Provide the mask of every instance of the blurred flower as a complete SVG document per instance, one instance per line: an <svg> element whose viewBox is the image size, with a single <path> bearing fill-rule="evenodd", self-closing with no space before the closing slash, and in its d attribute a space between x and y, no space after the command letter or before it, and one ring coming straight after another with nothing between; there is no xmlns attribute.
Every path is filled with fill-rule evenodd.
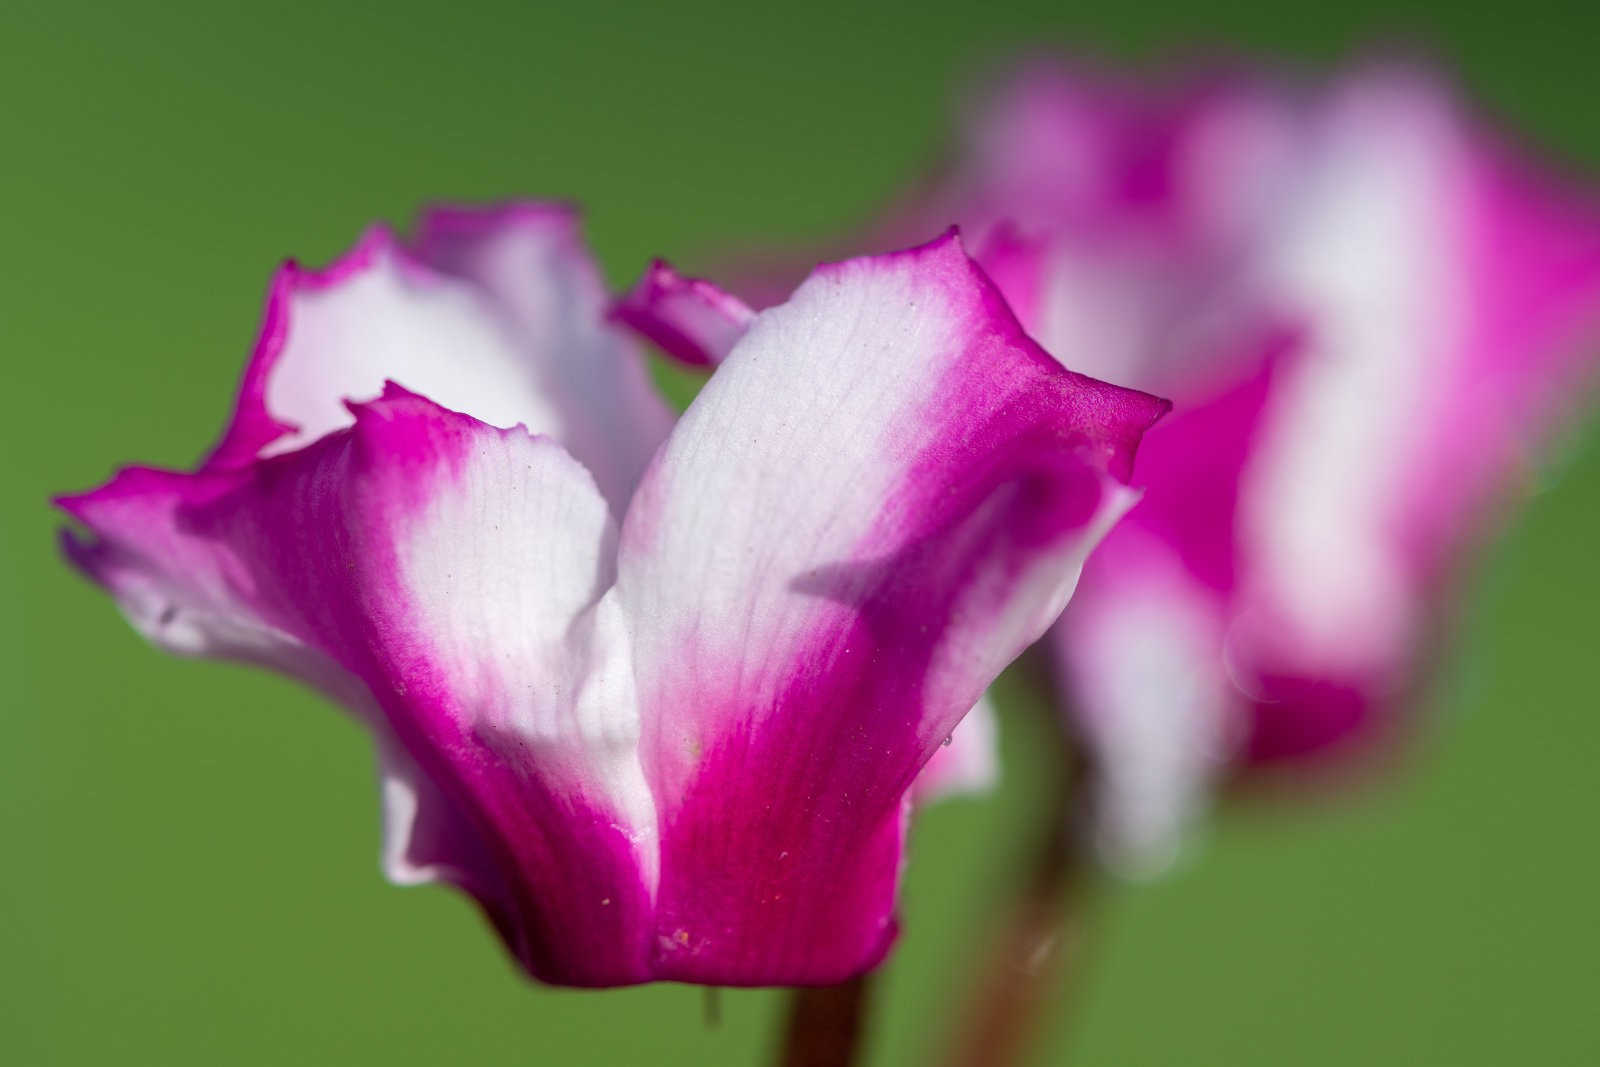
<svg viewBox="0 0 1600 1067"><path fill-rule="evenodd" d="M1600 215L1471 122L1443 87L1420 72L1362 69L1315 93L1241 76L1140 88L1116 81L1034 71L1002 93L976 127L976 149L955 195L972 205L986 257L1026 324L1049 350L1098 376L1176 396L1180 414L1151 439L1142 463L1149 494L1086 572L1080 597L1052 636L1069 678L1067 702L1106 770L1102 842L1121 863L1161 865L1213 778L1228 764L1302 759L1375 732L1407 701L1448 598L1450 573L1481 528L1497 495L1527 469L1533 449L1591 363L1600 319Z"/></svg>
<svg viewBox="0 0 1600 1067"><path fill-rule="evenodd" d="M1543 174L1469 116L1433 76L1399 67L1360 68L1322 88L1236 71L1157 79L1038 66L1004 80L969 117L952 167L873 231L868 246L954 221L1029 332L1062 361L1099 378L1173 397L1178 412L1150 436L1140 463L1148 494L1087 566L1079 593L1050 640L1064 670L1063 708L1095 751L1102 778L1097 815L1105 853L1122 867L1158 868L1171 859L1184 827L1228 769L1304 760L1380 734L1414 692L1461 560L1592 366L1600 320L1600 211L1594 198ZM745 292L764 302L774 289L755 271Z"/></svg>
<svg viewBox="0 0 1600 1067"><path fill-rule="evenodd" d="M665 979L730 985L833 982L876 963L890 944L909 786L997 672L1060 614L1085 554L1137 495L1126 484L1136 443L1163 403L1065 371L1031 342L952 235L911 251L821 267L784 305L754 317L733 353L674 428L627 337L606 320L606 294L565 210L521 207L428 214L412 249L379 230L323 273L287 266L271 287L264 327L223 440L194 474L127 468L102 488L59 501L93 536L63 538L71 560L114 595L134 626L164 649L265 664L315 685L362 715L376 735L383 786L386 872L397 882L449 881L476 897L521 965L544 981L594 987ZM981 719L974 748L940 775L959 783L985 750Z"/></svg>

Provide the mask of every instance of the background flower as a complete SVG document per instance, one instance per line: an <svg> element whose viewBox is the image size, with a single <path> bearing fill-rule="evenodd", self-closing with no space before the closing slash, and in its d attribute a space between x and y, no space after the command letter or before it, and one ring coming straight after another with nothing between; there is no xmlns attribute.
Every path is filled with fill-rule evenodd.
<svg viewBox="0 0 1600 1067"><path fill-rule="evenodd" d="M1179 395L1180 415L1154 445L1152 493L1089 576L1088 593L1058 628L1054 644L1065 671L1064 708L1099 754L1103 846L1121 864L1161 864L1212 778L1228 764L1303 761L1398 728L1394 720L1416 700L1467 551L1480 541L1494 506L1528 480L1541 446L1574 410L1600 356L1600 195L1539 171L1423 70L1371 64L1317 86L1264 74L1188 74L1139 84L1126 74L1039 67L1009 83L973 122L970 151L944 198L974 220L1031 325L1060 356L1089 351L1100 374Z"/></svg>

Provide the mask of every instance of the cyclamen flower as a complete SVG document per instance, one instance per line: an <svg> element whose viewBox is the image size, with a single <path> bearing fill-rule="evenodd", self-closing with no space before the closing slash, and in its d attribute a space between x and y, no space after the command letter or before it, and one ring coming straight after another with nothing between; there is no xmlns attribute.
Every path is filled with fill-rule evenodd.
<svg viewBox="0 0 1600 1067"><path fill-rule="evenodd" d="M1095 750L1103 787L1097 812L1102 843L1115 863L1143 868L1164 864L1214 784L1232 770L1304 760L1382 733L1413 695L1461 561L1593 365L1600 322L1600 208L1592 194L1563 187L1473 120L1437 81L1417 71L1375 67L1354 71L1321 90L1236 71L1154 83L1124 75L1034 67L1004 85L971 118L953 169L877 231L878 242L933 219L955 219L1028 331L1047 349L1094 376L1173 397L1178 411L1152 435L1140 459L1147 495L1090 561L1077 596L1049 641L1063 668L1062 710Z"/></svg>
<svg viewBox="0 0 1600 1067"><path fill-rule="evenodd" d="M375 230L346 258L322 273L286 267L275 282L233 419L210 457L193 473L127 468L102 488L59 501L93 536L63 539L72 561L113 594L136 628L170 651L258 662L316 685L365 718L376 737L383 777L386 870L396 882L447 881L475 896L526 971L547 982L600 987L661 979L734 985L832 983L875 964L891 942L909 786L999 670L1060 614L1086 553L1137 495L1126 485L1136 445L1164 402L1067 372L1030 341L953 234L917 249L820 268L784 305L760 314L677 426L651 390L633 343L606 318L606 294L564 210L530 207L430 213L413 248Z"/></svg>
<svg viewBox="0 0 1600 1067"><path fill-rule="evenodd" d="M1111 771L1104 844L1125 862L1149 865L1170 856L1199 791L1228 764L1263 767L1338 752L1390 730L1416 694L1466 553L1480 538L1507 492L1531 470L1545 432L1566 414L1600 347L1600 200L1558 185L1473 121L1437 82L1418 72L1367 68L1312 94L1236 81L1223 90L1169 90L1133 103L1111 142L1087 149L1102 180L1157 190L1113 214L1115 233L1161 233L1183 278L1161 318L1126 337L1126 374L1095 365L1115 381L1176 393L1183 413L1152 441L1144 468L1148 498L1085 577L1084 594L1053 635L1072 684L1066 698ZM1026 318L1053 351L1072 352L1100 333L1080 307L1061 308L1085 248L1042 232L1032 262L1037 304ZM1134 248L1129 292L1144 292Z"/></svg>

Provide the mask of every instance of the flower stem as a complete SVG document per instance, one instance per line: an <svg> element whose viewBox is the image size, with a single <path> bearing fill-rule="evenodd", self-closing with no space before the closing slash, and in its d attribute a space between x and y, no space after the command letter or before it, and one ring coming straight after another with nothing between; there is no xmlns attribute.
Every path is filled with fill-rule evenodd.
<svg viewBox="0 0 1600 1067"><path fill-rule="evenodd" d="M971 996L952 1036L945 1044L947 1067L1004 1067L1021 1062L1043 1021L1059 1018L1069 1010L1081 968L1087 923L1086 913L1096 870L1089 847L1090 801L1093 769L1080 747L1072 744L1063 731L1060 736L1059 794L1025 872L970 984Z"/></svg>
<svg viewBox="0 0 1600 1067"><path fill-rule="evenodd" d="M780 1067L850 1067L857 1062L861 1051L869 1000L871 975L862 975L837 985L818 987L797 987L791 993L787 1026L777 1061Z"/></svg>

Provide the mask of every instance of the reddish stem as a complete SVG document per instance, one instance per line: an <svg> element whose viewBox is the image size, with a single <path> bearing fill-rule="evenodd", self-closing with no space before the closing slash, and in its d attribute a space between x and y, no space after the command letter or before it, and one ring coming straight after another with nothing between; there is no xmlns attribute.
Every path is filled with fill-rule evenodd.
<svg viewBox="0 0 1600 1067"><path fill-rule="evenodd" d="M777 1061L781 1067L849 1067L856 1063L861 1052L869 1003L870 975L862 975L837 985L818 987L797 987L792 991L787 1025Z"/></svg>
<svg viewBox="0 0 1600 1067"><path fill-rule="evenodd" d="M1058 799L1047 814L1048 824L970 986L970 997L958 1028L946 1046L945 1064L949 1067L1000 1067L1021 1062L1045 1019L1059 1019L1071 1006L1085 940L1087 903L1096 870L1088 843L1093 767L1064 733L1059 731Z"/></svg>

